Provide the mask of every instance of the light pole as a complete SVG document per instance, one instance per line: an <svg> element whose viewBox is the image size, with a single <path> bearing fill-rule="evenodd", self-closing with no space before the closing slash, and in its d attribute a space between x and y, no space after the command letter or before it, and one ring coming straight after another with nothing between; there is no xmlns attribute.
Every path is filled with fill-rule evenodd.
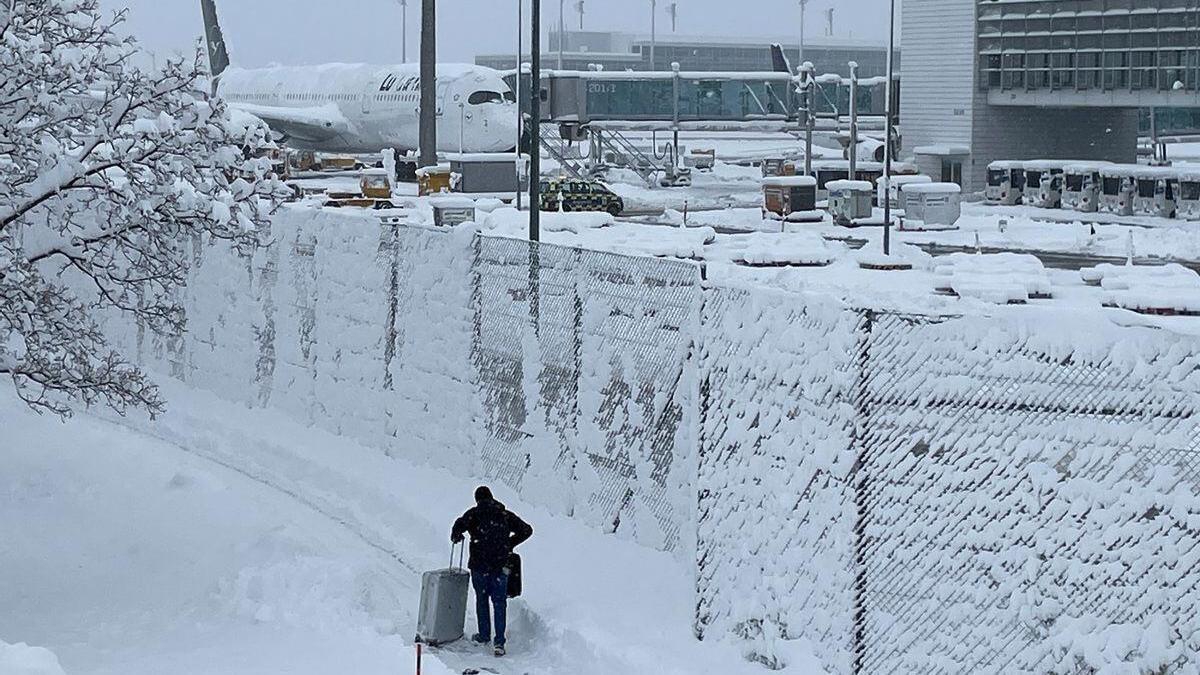
<svg viewBox="0 0 1200 675"><path fill-rule="evenodd" d="M800 26L798 59L797 63L802 64L806 61L804 59L805 45L805 26L806 8L809 0L799 0L800 14Z"/></svg>
<svg viewBox="0 0 1200 675"><path fill-rule="evenodd" d="M672 1L668 7L668 13L671 18L671 29L672 33L676 33L677 27L678 4L676 1Z"/></svg>
<svg viewBox="0 0 1200 675"><path fill-rule="evenodd" d="M584 28L585 0L577 0L575 4L575 8L578 13L579 17L579 30L582 32Z"/></svg>
<svg viewBox="0 0 1200 675"><path fill-rule="evenodd" d="M402 8L402 62L407 64L407 0L399 0Z"/></svg>
<svg viewBox="0 0 1200 675"><path fill-rule="evenodd" d="M535 242L540 240L540 128L541 106L540 94L541 64L541 0L531 0L531 29L530 33L531 49L530 123L529 206L530 213L529 222L529 240Z"/></svg>
<svg viewBox="0 0 1200 675"><path fill-rule="evenodd" d="M655 54L656 48L656 8L657 0L650 0L651 6L651 34L650 57L650 71L656 71L656 66Z"/></svg>
<svg viewBox="0 0 1200 675"><path fill-rule="evenodd" d="M517 123L515 154L516 187L515 202L517 210L520 211L522 206L522 191L520 183L522 163L521 152L521 142L524 124L522 93L523 67L522 69L523 47L523 0L517 0L517 38L515 92Z"/></svg>
<svg viewBox="0 0 1200 675"><path fill-rule="evenodd" d="M884 178L884 227L883 246L885 255L890 255L890 238L891 220L890 197L891 175L893 148L893 107L895 19L895 0L890 0L889 9L889 34L887 60L887 87L885 100L886 114L885 133Z"/></svg>
<svg viewBox="0 0 1200 675"><path fill-rule="evenodd" d="M564 63L565 21L564 8L565 0L559 0L559 14L558 37L558 43L557 66L558 70L564 70Z"/></svg>
<svg viewBox="0 0 1200 675"><path fill-rule="evenodd" d="M419 158L418 162L421 167L437 165L436 51L436 13L435 0L422 0L421 7L422 12L420 50L420 114L419 137Z"/></svg>

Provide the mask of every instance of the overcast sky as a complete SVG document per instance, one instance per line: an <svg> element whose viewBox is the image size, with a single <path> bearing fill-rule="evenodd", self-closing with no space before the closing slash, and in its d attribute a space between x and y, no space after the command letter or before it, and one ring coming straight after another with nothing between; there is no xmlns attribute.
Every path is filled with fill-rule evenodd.
<svg viewBox="0 0 1200 675"><path fill-rule="evenodd" d="M386 63L401 62L401 0L216 0L234 64L250 67L273 63L304 64L332 61ZM472 62L476 54L513 51L516 37L516 0L439 0L438 60ZM678 33L691 35L772 36L799 34L798 0L679 0ZM147 49L163 55L190 49L203 32L198 0L101 0L108 9L129 8L128 28ZM838 36L882 40L886 37L888 0L809 0L807 34L816 36L825 32L824 10L835 7L835 32ZM651 0L585 0L585 25L586 29L649 32ZM416 58L421 0L408 0L409 60ZM658 0L658 30L665 34L671 30L666 8L671 0ZM544 21L558 23L558 0L542 0ZM579 26L574 0L565 0L568 27Z"/></svg>

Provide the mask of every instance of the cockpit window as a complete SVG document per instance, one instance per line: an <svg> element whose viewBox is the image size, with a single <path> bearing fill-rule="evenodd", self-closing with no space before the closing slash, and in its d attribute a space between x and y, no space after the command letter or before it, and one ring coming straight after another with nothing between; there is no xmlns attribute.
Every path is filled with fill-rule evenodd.
<svg viewBox="0 0 1200 675"><path fill-rule="evenodd" d="M476 91L469 96L468 103L472 105L477 105L485 103L494 103L501 102L505 99L499 92L489 91Z"/></svg>

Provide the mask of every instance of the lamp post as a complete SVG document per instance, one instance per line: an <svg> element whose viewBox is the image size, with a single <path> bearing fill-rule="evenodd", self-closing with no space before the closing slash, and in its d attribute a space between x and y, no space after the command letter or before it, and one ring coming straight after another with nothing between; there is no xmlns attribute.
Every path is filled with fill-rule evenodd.
<svg viewBox="0 0 1200 675"><path fill-rule="evenodd" d="M436 78L436 13L435 0L422 0L421 7L422 13L420 51L420 114L419 137L419 166L424 167L437 165Z"/></svg>
<svg viewBox="0 0 1200 675"><path fill-rule="evenodd" d="M884 227L883 246L885 255L890 255L891 203L891 175L893 148L893 107L895 20L895 0L890 0L889 9L889 34L887 60L887 87L885 101L886 108L884 170Z"/></svg>
<svg viewBox="0 0 1200 675"><path fill-rule="evenodd" d="M564 70L564 65L565 20L564 7L565 0L559 0L558 44L557 65L558 70Z"/></svg>
<svg viewBox="0 0 1200 675"><path fill-rule="evenodd" d="M522 165L521 150L521 141L524 125L522 93L523 70L522 66L523 44L523 0L517 0L517 40L515 90L514 94L516 102L517 125L515 151L515 160L516 182L515 203L518 213L522 208L522 191L520 182Z"/></svg>
<svg viewBox="0 0 1200 675"><path fill-rule="evenodd" d="M799 0L800 14L799 37L799 46L798 59L797 63L802 64L806 61L804 60L805 44L805 26L806 8L809 0Z"/></svg>
<svg viewBox="0 0 1200 675"><path fill-rule="evenodd" d="M579 17L579 30L582 32L584 29L585 0L577 0L575 4L575 8L578 13Z"/></svg>
<svg viewBox="0 0 1200 675"><path fill-rule="evenodd" d="M541 77L541 20L541 0L531 0L531 65L530 122L529 207L529 239L535 242L540 240L540 143L541 91L540 81Z"/></svg>
<svg viewBox="0 0 1200 675"><path fill-rule="evenodd" d="M400 4L402 8L402 62L407 64L407 0L400 0Z"/></svg>
<svg viewBox="0 0 1200 675"><path fill-rule="evenodd" d="M651 8L651 34L650 57L650 71L656 71L656 66L655 54L656 48L656 8L657 0L650 0Z"/></svg>

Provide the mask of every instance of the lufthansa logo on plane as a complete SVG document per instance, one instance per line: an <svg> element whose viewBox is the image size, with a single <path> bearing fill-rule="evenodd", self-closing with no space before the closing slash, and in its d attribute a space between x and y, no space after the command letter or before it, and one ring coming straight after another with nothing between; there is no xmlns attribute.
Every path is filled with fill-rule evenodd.
<svg viewBox="0 0 1200 675"><path fill-rule="evenodd" d="M397 81L397 76L393 74L389 74L384 80L380 86L378 91L391 91L395 85Z"/></svg>

